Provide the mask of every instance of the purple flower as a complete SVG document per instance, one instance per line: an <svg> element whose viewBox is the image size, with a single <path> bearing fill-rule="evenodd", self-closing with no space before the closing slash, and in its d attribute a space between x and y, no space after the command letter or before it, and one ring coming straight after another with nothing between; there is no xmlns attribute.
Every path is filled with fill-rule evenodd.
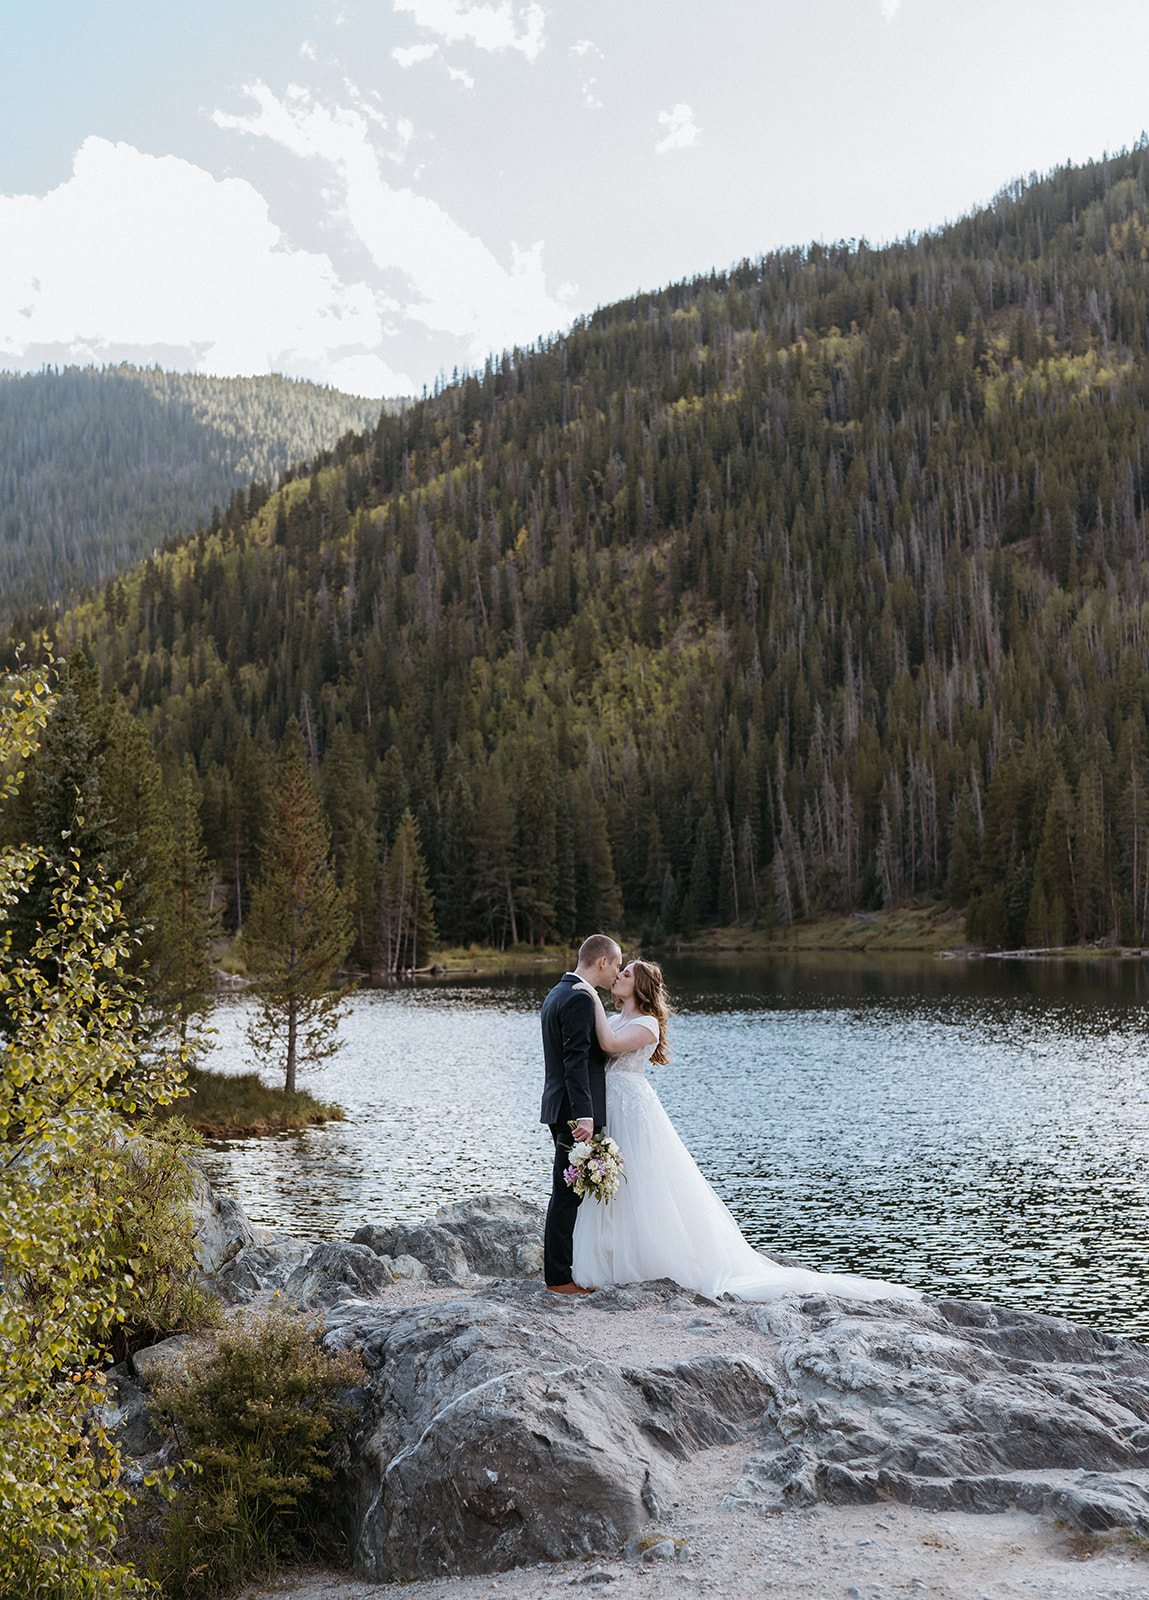
<svg viewBox="0 0 1149 1600"><path fill-rule="evenodd" d="M568 1186L572 1186L577 1182L579 1175L578 1169L572 1165L566 1168L563 1175L564 1179Z"/></svg>

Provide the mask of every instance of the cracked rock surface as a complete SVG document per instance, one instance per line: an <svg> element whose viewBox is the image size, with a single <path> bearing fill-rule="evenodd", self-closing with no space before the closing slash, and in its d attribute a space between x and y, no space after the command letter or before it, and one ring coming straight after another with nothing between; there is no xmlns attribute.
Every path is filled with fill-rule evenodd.
<svg viewBox="0 0 1149 1600"><path fill-rule="evenodd" d="M1149 1352L1138 1345L1051 1318L964 1302L860 1304L816 1297L756 1306L709 1303L665 1281L558 1301L536 1284L511 1281L420 1307L345 1300L328 1311L327 1344L360 1351L369 1371L365 1404L345 1451L340 1499L356 1574L381 1582L490 1571L619 1549L678 1500L693 1458L716 1447L741 1443L745 1454L723 1500L724 1509L764 1515L817 1504L860 1505L895 1502L936 1510L998 1512L1014 1507L1056 1515L1080 1530L1127 1526L1149 1535Z"/></svg>
<svg viewBox="0 0 1149 1600"><path fill-rule="evenodd" d="M1013 1506L1056 1514L1078 1528L1098 1530L1124 1524L1149 1532L1149 1351L1140 1345L1053 1318L970 1302L939 1301L908 1307L808 1300L749 1310L760 1328L777 1336L778 1403L768 1420L776 1439L752 1457L731 1495L766 1510L824 1500L844 1504L892 1500L939 1510L999 1511Z"/></svg>
<svg viewBox="0 0 1149 1600"><path fill-rule="evenodd" d="M364 1224L352 1242L321 1245L264 1235L210 1194L202 1195L201 1259L234 1303L282 1290L289 1305L324 1309L327 1345L361 1352L368 1374L341 1446L336 1505L360 1580L412 1582L618 1553L659 1529L719 1457L725 1475L715 1505L758 1527L836 1507L1009 1517L1027 1511L1090 1535L1125 1528L1149 1539L1149 1350L1133 1342L1035 1313L960 1301L861 1303L816 1296L755 1305L708 1301L664 1280L567 1298L546 1293L537 1277L542 1213L511 1196L484 1196L441 1210L423 1226ZM151 1443L139 1396L124 1391L123 1433ZM146 1391L149 1354L139 1352L130 1378Z"/></svg>

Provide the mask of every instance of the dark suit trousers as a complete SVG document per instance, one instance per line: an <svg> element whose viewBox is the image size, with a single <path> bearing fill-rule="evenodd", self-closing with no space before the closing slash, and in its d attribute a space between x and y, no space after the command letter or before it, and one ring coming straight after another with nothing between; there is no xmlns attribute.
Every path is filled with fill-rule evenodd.
<svg viewBox="0 0 1149 1600"><path fill-rule="evenodd" d="M549 1125L556 1147L552 1178L552 1190L546 1218L544 1237L544 1279L547 1286L572 1282L573 1233L578 1210L581 1200L565 1182L563 1174L569 1163L569 1152L574 1137L566 1121Z"/></svg>

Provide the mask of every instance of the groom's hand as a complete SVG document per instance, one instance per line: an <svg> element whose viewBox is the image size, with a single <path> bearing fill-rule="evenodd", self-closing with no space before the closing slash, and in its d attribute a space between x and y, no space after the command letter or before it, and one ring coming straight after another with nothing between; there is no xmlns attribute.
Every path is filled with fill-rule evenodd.
<svg viewBox="0 0 1149 1600"><path fill-rule="evenodd" d="M593 1119L584 1118L577 1121L572 1130L575 1142L586 1142L591 1139L594 1129Z"/></svg>

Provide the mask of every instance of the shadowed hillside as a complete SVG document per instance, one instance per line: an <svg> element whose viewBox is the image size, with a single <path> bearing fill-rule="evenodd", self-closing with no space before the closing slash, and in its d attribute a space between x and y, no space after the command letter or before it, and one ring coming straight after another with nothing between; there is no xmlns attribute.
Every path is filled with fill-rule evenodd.
<svg viewBox="0 0 1149 1600"><path fill-rule="evenodd" d="M9 621L16 607L57 602L139 559L173 535L183 535L253 481L274 481L280 470L334 443L343 433L375 422L382 403L279 377L222 379L123 366L115 368L70 368L27 375L0 374L0 617Z"/></svg>

